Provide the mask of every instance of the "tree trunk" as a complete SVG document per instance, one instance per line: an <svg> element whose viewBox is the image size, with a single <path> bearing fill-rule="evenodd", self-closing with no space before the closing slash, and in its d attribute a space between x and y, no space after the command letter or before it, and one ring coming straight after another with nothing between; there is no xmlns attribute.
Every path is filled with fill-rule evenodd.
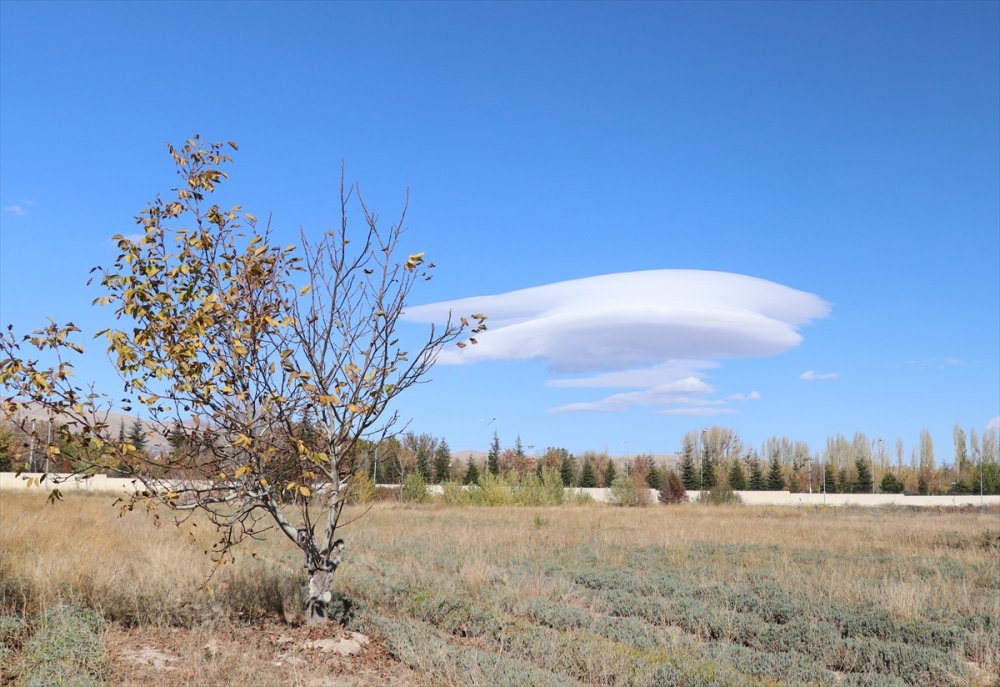
<svg viewBox="0 0 1000 687"><path fill-rule="evenodd" d="M309 626L324 624L329 621L328 614L329 606L332 599L332 584L335 567L333 571L317 570L310 573L307 590L306 607L306 622Z"/></svg>

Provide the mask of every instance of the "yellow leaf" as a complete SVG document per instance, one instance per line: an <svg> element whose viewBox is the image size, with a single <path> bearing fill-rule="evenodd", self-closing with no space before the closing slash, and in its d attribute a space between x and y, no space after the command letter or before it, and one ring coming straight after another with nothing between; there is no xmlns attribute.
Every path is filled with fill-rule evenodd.
<svg viewBox="0 0 1000 687"><path fill-rule="evenodd" d="M304 295L308 294L311 290L312 289L311 285L306 285L300 289L300 295Z"/></svg>
<svg viewBox="0 0 1000 687"><path fill-rule="evenodd" d="M235 471L235 478L238 479L247 474L251 472L251 468L247 465L243 465Z"/></svg>
<svg viewBox="0 0 1000 687"><path fill-rule="evenodd" d="M166 494L166 498L169 499L175 499L179 497L179 493L171 491Z"/></svg>
<svg viewBox="0 0 1000 687"><path fill-rule="evenodd" d="M317 396L317 401L322 404L334 404L338 403L338 398L334 395L321 394Z"/></svg>
<svg viewBox="0 0 1000 687"><path fill-rule="evenodd" d="M268 484L268 482L266 478L260 477L259 482L262 486L266 487Z"/></svg>
<svg viewBox="0 0 1000 687"><path fill-rule="evenodd" d="M311 496L311 490L307 487L303 485L299 485L298 489L302 496L307 497Z"/></svg>
<svg viewBox="0 0 1000 687"><path fill-rule="evenodd" d="M239 447L247 448L251 445L252 441L247 435L240 433L237 438L232 441L233 445Z"/></svg>
<svg viewBox="0 0 1000 687"><path fill-rule="evenodd" d="M360 413L364 410L361 407L354 403L350 403L346 406L348 410L353 413Z"/></svg>

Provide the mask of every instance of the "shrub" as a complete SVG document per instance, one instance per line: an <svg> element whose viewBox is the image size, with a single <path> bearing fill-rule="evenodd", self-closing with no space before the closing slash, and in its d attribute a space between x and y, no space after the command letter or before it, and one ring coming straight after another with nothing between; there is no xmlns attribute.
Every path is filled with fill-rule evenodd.
<svg viewBox="0 0 1000 687"><path fill-rule="evenodd" d="M443 483L443 488L441 497L441 501L447 505L467 505L471 502L469 491L464 488L462 484L454 480L450 480Z"/></svg>
<svg viewBox="0 0 1000 687"><path fill-rule="evenodd" d="M484 504L488 506L505 506L512 505L514 501L512 492L510 486L504 476L487 472L480 477L480 482L481 492Z"/></svg>
<svg viewBox="0 0 1000 687"><path fill-rule="evenodd" d="M738 494L727 485L718 484L709 490L701 492L698 498L698 502L713 505L738 504L743 502Z"/></svg>
<svg viewBox="0 0 1000 687"><path fill-rule="evenodd" d="M542 485L544 493L545 502L550 505L559 505L563 503L565 498L565 492L560 471L552 467L542 469Z"/></svg>
<svg viewBox="0 0 1000 687"><path fill-rule="evenodd" d="M419 472L414 471L405 478L401 489L401 500L405 502L414 503L424 503L429 499L429 495L426 483Z"/></svg>
<svg viewBox="0 0 1000 687"><path fill-rule="evenodd" d="M638 490L634 481L630 476L624 473L621 473L614 478L610 488L610 502L615 505L622 506L639 506L639 501Z"/></svg>
<svg viewBox="0 0 1000 687"><path fill-rule="evenodd" d="M375 486L373 482L366 472L358 472L352 479L348 497L350 503L358 505L371 503L376 497Z"/></svg>
<svg viewBox="0 0 1000 687"><path fill-rule="evenodd" d="M25 687L98 687L101 683L99 679L107 667L102 637L105 626L104 620L93 610L67 605L59 605L44 613L39 621L39 628L32 638L25 644L23 652L23 663L20 670L20 683Z"/></svg>
<svg viewBox="0 0 1000 687"><path fill-rule="evenodd" d="M662 504L674 504L687 501L688 499L685 487L681 479L673 470L667 472L666 477L658 495L658 501Z"/></svg>

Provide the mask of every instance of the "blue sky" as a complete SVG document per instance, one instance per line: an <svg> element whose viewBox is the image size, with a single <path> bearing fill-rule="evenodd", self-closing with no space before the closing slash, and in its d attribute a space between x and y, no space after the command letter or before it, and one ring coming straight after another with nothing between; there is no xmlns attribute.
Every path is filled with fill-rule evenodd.
<svg viewBox="0 0 1000 687"><path fill-rule="evenodd" d="M110 313L89 308L97 290L84 287L88 268L114 259L110 235L134 231L131 218L174 181L164 145L194 134L241 144L227 193L259 216L271 211L280 234L320 230L334 223L340 159L382 217L393 218L410 188L409 240L438 265L436 278L416 295L414 316L455 300L491 295L497 310L513 308L528 288L552 309L519 311L479 363L452 356L399 405L414 429L447 437L453 449L485 448L494 428L507 445L520 433L526 446L664 453L678 450L683 432L713 424L730 426L755 446L774 434L808 442L818 451L829 434L858 432L914 447L924 426L933 432L940 460L950 458L953 423L981 431L1000 414L1000 7L992 2L784 3L67 3L6 1L0 5L0 319L28 331L51 317L98 329ZM97 354L78 373L116 391ZM619 352L642 341L641 356L570 356L580 350ZM540 341L532 360L511 359ZM747 347L750 331L768 343Z"/></svg>

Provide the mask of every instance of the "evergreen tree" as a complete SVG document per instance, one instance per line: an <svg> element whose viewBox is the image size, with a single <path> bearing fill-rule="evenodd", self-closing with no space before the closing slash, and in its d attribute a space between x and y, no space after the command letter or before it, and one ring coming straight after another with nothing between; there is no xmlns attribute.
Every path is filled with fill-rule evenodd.
<svg viewBox="0 0 1000 687"><path fill-rule="evenodd" d="M494 475L498 475L500 471L499 463L500 449L500 441L497 433L495 431L494 433L488 453L487 466L488 472Z"/></svg>
<svg viewBox="0 0 1000 687"><path fill-rule="evenodd" d="M733 490L745 490L747 487L747 481L742 466L741 461L737 459L738 460L734 460L728 474L728 479L729 487Z"/></svg>
<svg viewBox="0 0 1000 687"><path fill-rule="evenodd" d="M776 491L780 491L785 490L786 486L782 471L782 467L777 456L773 456L770 461L769 470L767 480L767 486L769 490Z"/></svg>
<svg viewBox="0 0 1000 687"><path fill-rule="evenodd" d="M563 459L560 472L563 483L565 487L569 487L574 486L576 476L575 461L571 455L567 454Z"/></svg>
<svg viewBox="0 0 1000 687"><path fill-rule="evenodd" d="M857 479L854 485L854 489L855 493L872 493L874 484L872 475L867 462L863 457L858 457L855 462L855 466L857 474Z"/></svg>
<svg viewBox="0 0 1000 687"><path fill-rule="evenodd" d="M469 485L478 484L479 480L479 470L471 455L468 460L466 473L462 484Z"/></svg>
<svg viewBox="0 0 1000 687"><path fill-rule="evenodd" d="M584 463L581 471L580 480L580 487L585 488L597 488L597 482L591 461L588 458Z"/></svg>
<svg viewBox="0 0 1000 687"><path fill-rule="evenodd" d="M689 442L685 442L683 449L683 454L681 464L681 479L684 485L688 489L697 489L699 485L699 480L694 461L694 448Z"/></svg>
<svg viewBox="0 0 1000 687"><path fill-rule="evenodd" d="M646 482L651 489L660 490L663 484L663 478L660 470L654 463L646 477Z"/></svg>
<svg viewBox="0 0 1000 687"><path fill-rule="evenodd" d="M767 489L767 484L759 461L756 457L752 457L749 462L750 477L748 483L749 490L758 491L762 491Z"/></svg>
<svg viewBox="0 0 1000 687"><path fill-rule="evenodd" d="M420 448L417 453L416 466L417 471L425 485L431 481L431 468L426 449Z"/></svg>
<svg viewBox="0 0 1000 687"><path fill-rule="evenodd" d="M518 434L515 440L515 444L514 448L515 454L519 459L525 456L525 454L521 438Z"/></svg>
<svg viewBox="0 0 1000 687"><path fill-rule="evenodd" d="M132 424L128 436L128 442L139 452L144 451L146 444L146 434L142 424L137 418Z"/></svg>
<svg viewBox="0 0 1000 687"><path fill-rule="evenodd" d="M837 484L841 493L852 493L852 483L846 468L842 468L838 473Z"/></svg>
<svg viewBox="0 0 1000 687"><path fill-rule="evenodd" d="M438 445L435 453L434 468L434 483L439 484L450 479L451 456L450 449L446 440L442 439Z"/></svg>
<svg viewBox="0 0 1000 687"><path fill-rule="evenodd" d="M603 484L605 488L610 488L611 485L616 475L616 469L614 461L609 458L603 474Z"/></svg>
<svg viewBox="0 0 1000 687"><path fill-rule="evenodd" d="M838 484L835 471L832 464L826 463L824 470L824 480L826 493L839 493L838 488Z"/></svg>
<svg viewBox="0 0 1000 687"><path fill-rule="evenodd" d="M903 490L903 485L892 472L886 472L880 483L880 488L883 493L901 493Z"/></svg>
<svg viewBox="0 0 1000 687"><path fill-rule="evenodd" d="M703 449L701 472L699 476L700 490L709 490L717 484L717 478L715 472L715 465L710 453L709 448L706 444Z"/></svg>
<svg viewBox="0 0 1000 687"><path fill-rule="evenodd" d="M119 444L124 444L126 437L123 419L120 423L118 434L118 440Z"/></svg>

